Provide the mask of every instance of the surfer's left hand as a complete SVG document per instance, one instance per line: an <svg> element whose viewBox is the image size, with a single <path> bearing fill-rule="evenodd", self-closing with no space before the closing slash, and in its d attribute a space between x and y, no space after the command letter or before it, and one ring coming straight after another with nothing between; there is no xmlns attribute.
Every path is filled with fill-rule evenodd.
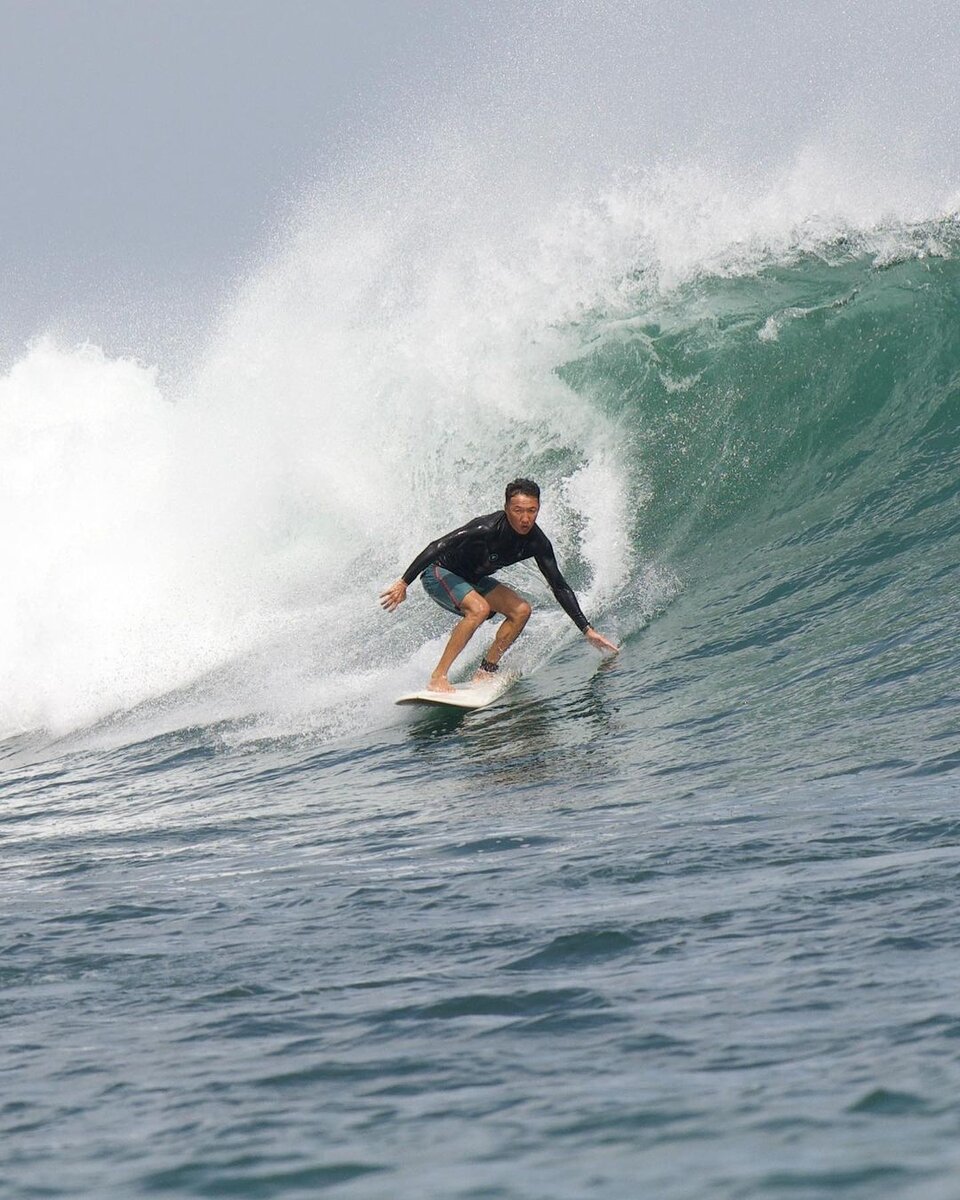
<svg viewBox="0 0 960 1200"><path fill-rule="evenodd" d="M583 632L586 637L595 648L613 654L619 653L619 647L593 629L594 628L588 626Z"/></svg>

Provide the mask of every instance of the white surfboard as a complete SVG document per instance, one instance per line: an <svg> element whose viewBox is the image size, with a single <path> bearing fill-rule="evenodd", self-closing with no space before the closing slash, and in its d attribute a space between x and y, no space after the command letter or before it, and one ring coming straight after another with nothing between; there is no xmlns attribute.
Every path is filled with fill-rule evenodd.
<svg viewBox="0 0 960 1200"><path fill-rule="evenodd" d="M455 686L454 692L444 692L426 689L402 695L396 699L395 704L408 704L435 705L472 710L486 707L503 694L518 678L517 673L504 673L489 682L471 683Z"/></svg>

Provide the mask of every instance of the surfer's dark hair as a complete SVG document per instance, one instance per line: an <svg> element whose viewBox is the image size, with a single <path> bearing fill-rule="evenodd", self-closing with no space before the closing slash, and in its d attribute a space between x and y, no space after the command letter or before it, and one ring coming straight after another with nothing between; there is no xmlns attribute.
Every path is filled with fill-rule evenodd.
<svg viewBox="0 0 960 1200"><path fill-rule="evenodd" d="M538 485L530 479L521 477L514 480L507 484L505 491L505 502L507 505L513 496L519 494L531 496L539 502L540 496L540 489Z"/></svg>

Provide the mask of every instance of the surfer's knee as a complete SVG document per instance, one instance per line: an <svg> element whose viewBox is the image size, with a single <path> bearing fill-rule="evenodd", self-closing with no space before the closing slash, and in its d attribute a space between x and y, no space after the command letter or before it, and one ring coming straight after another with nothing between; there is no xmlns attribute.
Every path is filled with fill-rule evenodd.
<svg viewBox="0 0 960 1200"><path fill-rule="evenodd" d="M526 624L530 617L532 612L532 607L528 601L520 599L514 607L511 614L516 622L522 627Z"/></svg>
<svg viewBox="0 0 960 1200"><path fill-rule="evenodd" d="M492 609L486 600L478 593L466 596L461 604L461 609L464 619L478 626L484 622L492 613Z"/></svg>

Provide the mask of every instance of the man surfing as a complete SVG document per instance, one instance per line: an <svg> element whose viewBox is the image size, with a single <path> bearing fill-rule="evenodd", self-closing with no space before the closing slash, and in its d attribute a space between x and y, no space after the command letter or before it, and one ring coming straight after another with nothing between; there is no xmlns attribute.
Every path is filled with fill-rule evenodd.
<svg viewBox="0 0 960 1200"><path fill-rule="evenodd" d="M426 593L442 608L460 617L430 679L428 690L454 692L447 673L481 624L497 612L505 616L476 674L474 682L484 681L497 672L503 654L520 634L531 614L531 604L491 575L496 570L533 557L558 602L594 647L615 654L619 648L592 628L580 608L576 596L560 572L551 543L535 522L540 508L540 487L530 479L519 478L506 485L504 509L475 519L433 541L420 552L400 578L380 595L381 606L391 613L405 600L408 586L419 574Z"/></svg>

